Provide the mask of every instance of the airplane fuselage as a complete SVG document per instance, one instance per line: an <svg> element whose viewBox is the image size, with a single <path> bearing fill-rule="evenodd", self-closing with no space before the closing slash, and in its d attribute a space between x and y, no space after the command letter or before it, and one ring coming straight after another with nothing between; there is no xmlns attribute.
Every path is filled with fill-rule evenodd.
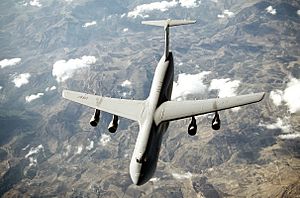
<svg viewBox="0 0 300 198"><path fill-rule="evenodd" d="M149 96L146 101L147 101L147 105L145 107L143 115L146 118L143 123L139 123L140 129L137 139L132 158L130 164L130 175L133 182L137 185L141 185L147 182L153 175L156 169L158 158L162 140L163 135L168 128L169 122L164 122L156 125L154 121L154 115L157 108L160 105L164 102L170 100L173 86L174 70L173 57L172 52L168 52L167 56L164 54L160 60L156 68L150 92Z"/></svg>

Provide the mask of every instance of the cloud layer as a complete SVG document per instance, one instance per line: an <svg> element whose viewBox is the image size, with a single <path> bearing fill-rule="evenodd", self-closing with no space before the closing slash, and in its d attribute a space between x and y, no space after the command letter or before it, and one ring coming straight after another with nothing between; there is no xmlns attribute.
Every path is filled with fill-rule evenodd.
<svg viewBox="0 0 300 198"><path fill-rule="evenodd" d="M285 133L289 133L291 128L290 127L289 123L288 125L287 122L288 118L287 117L283 119L279 118L278 117L276 123L268 124L261 123L258 125L266 128L269 129L280 129Z"/></svg>
<svg viewBox="0 0 300 198"><path fill-rule="evenodd" d="M83 25L82 27L86 28L90 26L94 26L98 24L97 23L96 21L91 21L93 22L88 22Z"/></svg>
<svg viewBox="0 0 300 198"><path fill-rule="evenodd" d="M276 9L275 10L272 6L268 6L265 10L269 13L273 15L276 15L277 12Z"/></svg>
<svg viewBox="0 0 300 198"><path fill-rule="evenodd" d="M197 0L183 0L175 1L177 0L173 0L171 1L160 1L147 4L143 4L136 6L133 10L133 11L128 12L127 16L133 18L135 18L139 16L144 18L149 17L149 12L154 11L159 11L163 12L167 11L171 8L173 8L177 6L179 6L187 8L192 8L199 7L201 1Z"/></svg>
<svg viewBox="0 0 300 198"><path fill-rule="evenodd" d="M25 73L23 74L17 75L13 80L12 82L16 85L15 86L19 88L24 85L29 83L29 79L31 75L29 73Z"/></svg>
<svg viewBox="0 0 300 198"><path fill-rule="evenodd" d="M270 93L270 97L273 102L276 106L282 105L284 101L287 106L288 106L289 110L291 113L300 114L300 91L300 80L293 78L291 78L289 83L287 84L287 88L283 91L279 90L271 91Z"/></svg>
<svg viewBox="0 0 300 198"><path fill-rule="evenodd" d="M183 7L190 8L200 7L199 6L201 2L202 1L192 0L179 0L179 4Z"/></svg>
<svg viewBox="0 0 300 198"><path fill-rule="evenodd" d="M124 80L126 81L122 82L121 86L124 87L130 87L132 83L128 80Z"/></svg>
<svg viewBox="0 0 300 198"><path fill-rule="evenodd" d="M21 58L14 58L10 59L4 59L0 61L0 68L3 68L8 66L12 66L20 63L21 62Z"/></svg>
<svg viewBox="0 0 300 198"><path fill-rule="evenodd" d="M180 100L184 99L189 96L202 94L203 93L207 90L207 86L205 84L204 86L203 80L205 76L211 73L210 71L204 71L198 74L187 74L183 73L178 75L178 81L173 84L172 100Z"/></svg>
<svg viewBox="0 0 300 198"><path fill-rule="evenodd" d="M172 176L176 179L181 180L185 179L189 179L193 176L192 173L188 172L183 174L176 173L172 173Z"/></svg>
<svg viewBox="0 0 300 198"><path fill-rule="evenodd" d="M236 91L239 86L240 82L241 81L235 80L231 81L230 78L225 78L227 79L214 79L212 80L210 85L209 90L219 90L218 96L221 98L225 97L229 97L234 96L236 95Z"/></svg>
<svg viewBox="0 0 300 198"><path fill-rule="evenodd" d="M47 87L45 90L46 92L56 90L58 88L55 86L51 86L53 87Z"/></svg>
<svg viewBox="0 0 300 198"><path fill-rule="evenodd" d="M109 135L103 134L102 134L100 139L100 143L104 146L111 140L111 137Z"/></svg>
<svg viewBox="0 0 300 198"><path fill-rule="evenodd" d="M281 139L288 140L299 138L300 140L300 133L294 133L290 134L284 134L277 136Z"/></svg>
<svg viewBox="0 0 300 198"><path fill-rule="evenodd" d="M135 7L133 11L130 12L129 11L127 16L130 17L135 18L138 16L145 18L145 17L149 17L149 15L147 15L147 13L152 11L157 10L164 12L168 10L170 8L177 6L178 2L177 2L174 0L172 1L167 1L155 2L147 4L142 4Z"/></svg>
<svg viewBox="0 0 300 198"><path fill-rule="evenodd" d="M96 63L97 59L93 56L83 56L80 58L65 60L60 60L54 63L52 73L52 75L56 77L56 79L58 82L62 82L68 79L69 78L71 78L77 69L88 67L93 64Z"/></svg>
<svg viewBox="0 0 300 198"><path fill-rule="evenodd" d="M222 14L217 15L218 18L230 18L234 17L235 14L232 12L228 10L224 10Z"/></svg>
<svg viewBox="0 0 300 198"><path fill-rule="evenodd" d="M26 102L28 103L39 98L45 94L43 93L36 93L38 94L33 94L25 97Z"/></svg>

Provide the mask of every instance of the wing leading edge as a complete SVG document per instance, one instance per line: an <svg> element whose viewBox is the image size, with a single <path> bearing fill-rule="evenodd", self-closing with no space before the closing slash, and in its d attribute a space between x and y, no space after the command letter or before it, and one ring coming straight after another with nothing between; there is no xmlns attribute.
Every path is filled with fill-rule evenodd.
<svg viewBox="0 0 300 198"><path fill-rule="evenodd" d="M131 100L112 98L105 97L89 94L78 92L67 90L63 90L62 96L67 99L76 102L90 107L96 109L100 109L98 110L103 111L119 116L136 121L140 122L144 109L145 105L145 101L139 100Z"/></svg>
<svg viewBox="0 0 300 198"><path fill-rule="evenodd" d="M157 109L154 116L154 120L157 125L162 122L176 120L199 115L227 109L254 103L261 101L264 97L265 93L255 93L257 94L252 94L223 98L219 98L203 100L176 101L168 101L160 105Z"/></svg>

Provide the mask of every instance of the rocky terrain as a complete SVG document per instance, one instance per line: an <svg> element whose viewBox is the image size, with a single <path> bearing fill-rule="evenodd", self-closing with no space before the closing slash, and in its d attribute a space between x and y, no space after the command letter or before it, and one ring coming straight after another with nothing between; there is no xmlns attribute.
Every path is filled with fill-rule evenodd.
<svg viewBox="0 0 300 198"><path fill-rule="evenodd" d="M299 102L300 74L300 2L295 0L283 1L243 1L231 0L215 1L211 0L195 1L149 1L47 0L5 0L0 2L0 163L0 196L5 197L298 197L300 193L300 111ZM106 128L112 116L102 112L99 127L93 128L88 124L94 110L62 99L61 91L67 89L114 97L145 99L148 95L155 67L162 54L163 44L163 29L140 25L141 20L180 18L196 19L198 24L171 29L171 48L174 54L175 70L174 95L185 99L222 97L263 91L268 93L262 102L237 109L220 112L222 124L220 131L212 131L211 126L212 115L197 116L198 132L193 138L186 133L190 119L172 122L163 140L158 166L154 178L142 186L133 186L129 174L129 164L138 132L138 124L122 118L119 129L115 134L110 134Z"/></svg>

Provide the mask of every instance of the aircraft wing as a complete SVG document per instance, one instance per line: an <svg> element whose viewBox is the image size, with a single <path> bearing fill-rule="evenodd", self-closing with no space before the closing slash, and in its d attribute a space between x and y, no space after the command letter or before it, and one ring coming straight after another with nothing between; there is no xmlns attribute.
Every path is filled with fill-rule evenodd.
<svg viewBox="0 0 300 198"><path fill-rule="evenodd" d="M250 104L255 103L261 101L264 97L265 93L255 93L257 94L252 94L237 96L223 98L219 98L203 100L199 100L177 101L168 101L161 104L157 109L154 116L154 120L157 125L164 121L171 121L204 114L222 110Z"/></svg>
<svg viewBox="0 0 300 198"><path fill-rule="evenodd" d="M129 119L136 121L140 121L141 116L142 118L143 109L144 111L145 102L141 100L131 100L112 98L105 97L89 94L78 92L67 90L63 90L62 96L65 98L70 100L90 107L96 109L100 109L98 110L103 111L116 115Z"/></svg>

